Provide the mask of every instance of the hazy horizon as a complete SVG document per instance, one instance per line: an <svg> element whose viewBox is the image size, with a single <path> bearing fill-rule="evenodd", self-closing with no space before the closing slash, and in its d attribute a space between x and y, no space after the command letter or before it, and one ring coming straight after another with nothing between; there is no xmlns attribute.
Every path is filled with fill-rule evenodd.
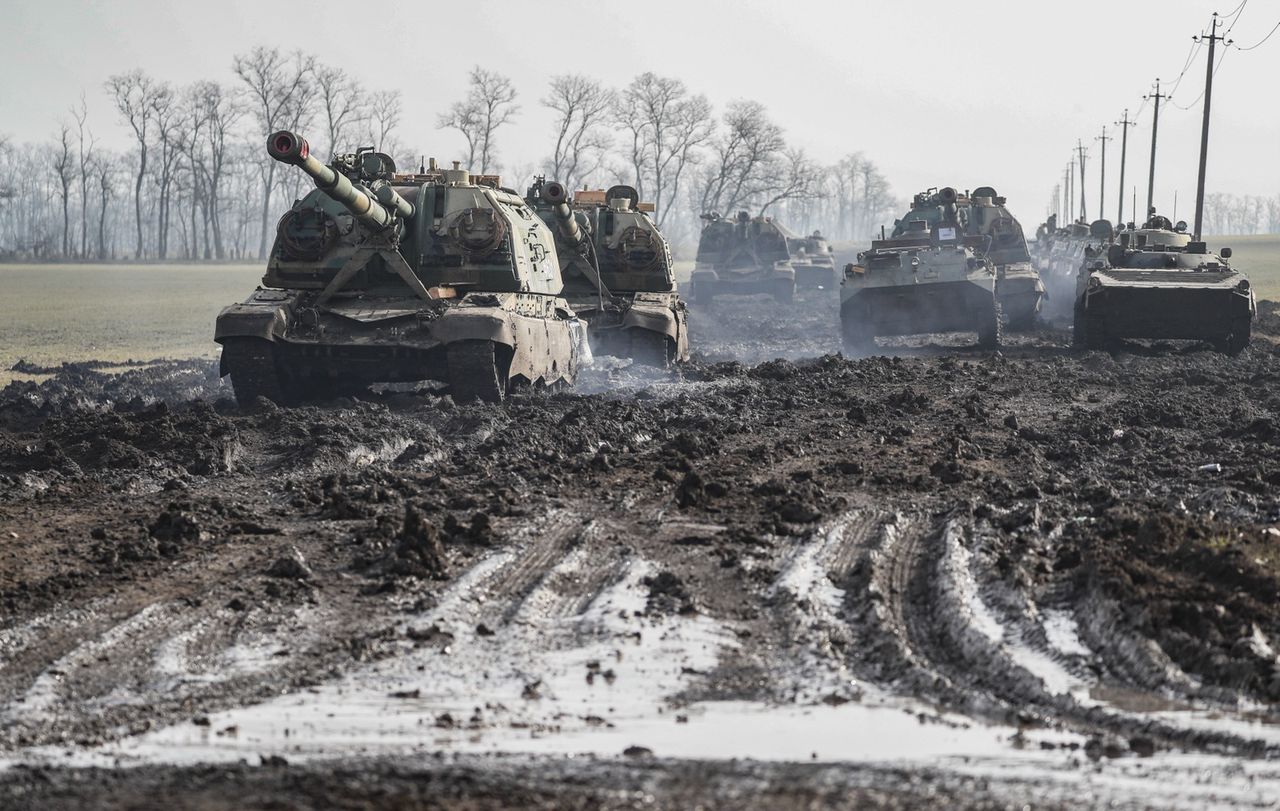
<svg viewBox="0 0 1280 811"><path fill-rule="evenodd" d="M1099 135L1104 124L1117 136L1107 147L1107 213L1113 217L1120 156L1120 135L1112 125L1126 108L1141 115L1130 133L1126 199L1135 185L1144 203L1152 108L1141 100L1158 76L1168 91L1186 63L1192 35L1206 28L1211 12L1235 10L1202 0L1175 0L1153 7L1088 0L1056 13L1022 3L971 5L924 0L914 4L854 3L832 8L806 0L781 5L745 0L726 11L708 4L647 3L451 4L445 16L416 5L374 6L363 16L347 4L269 5L234 0L187 15L178 5L155 2L95 3L54 1L13 7L1 36L5 69L0 76L0 133L19 141L46 141L84 91L94 135L107 147L126 149L132 142L101 86L108 75L138 68L178 86L206 77L232 83L231 57L258 45L303 49L353 74L371 89L401 90L405 99L399 137L446 161L463 149L459 133L436 129L436 116L465 93L466 73L475 64L510 76L520 94L521 115L498 136L500 158L507 167L538 163L551 151L551 113L539 104L551 75L581 71L619 88L644 70L678 78L710 99L718 115L732 99L759 100L786 130L788 139L824 165L859 150L879 165L899 198L933 185L994 185L1025 221L1039 221L1080 137L1089 151L1087 193L1091 218L1097 215ZM1215 82L1208 190L1268 196L1280 192L1280 111L1272 104L1271 80L1280 74L1279 34L1256 51L1228 50ZM1194 197L1199 141L1205 57L1202 49L1188 67L1172 101L1161 109L1156 202L1164 210L1190 219ZM1242 47L1259 42L1280 18L1280 5L1247 4L1229 35Z"/></svg>

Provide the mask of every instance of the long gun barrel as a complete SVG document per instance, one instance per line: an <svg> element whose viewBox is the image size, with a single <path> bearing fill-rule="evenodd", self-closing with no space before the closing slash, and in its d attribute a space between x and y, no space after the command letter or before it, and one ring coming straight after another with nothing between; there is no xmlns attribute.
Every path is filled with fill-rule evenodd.
<svg viewBox="0 0 1280 811"><path fill-rule="evenodd" d="M568 191L563 184L553 181L542 186L542 196L544 200L551 204L553 213L556 219L558 229L563 239L569 244L576 247L585 239L585 235L579 226L568 203Z"/></svg>
<svg viewBox="0 0 1280 811"><path fill-rule="evenodd" d="M384 181L373 183L372 194L354 185L345 175L327 166L310 154L309 144L305 139L289 131L279 131L270 136L267 145L268 154L277 161L299 167L314 180L316 186L345 207L363 224L374 231L381 231L391 226L398 216L407 219L413 216L415 208Z"/></svg>

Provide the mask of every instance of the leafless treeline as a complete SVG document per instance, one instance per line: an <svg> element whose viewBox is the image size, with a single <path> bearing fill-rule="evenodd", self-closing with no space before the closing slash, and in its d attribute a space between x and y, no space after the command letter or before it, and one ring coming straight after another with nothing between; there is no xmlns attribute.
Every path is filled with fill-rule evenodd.
<svg viewBox="0 0 1280 811"><path fill-rule="evenodd" d="M85 97L72 107L47 143L18 145L0 135L0 256L92 260L131 258L214 260L264 258L277 214L307 186L300 172L281 171L261 147L268 133L287 127L309 135L318 156L367 144L392 154L404 166L416 166L423 152L399 139L403 100L398 91L366 89L350 74L304 53L260 47L232 58L230 78L177 87L137 70L110 76L101 88L114 113L110 121L91 121ZM700 213L767 212L799 230L819 228L834 239L864 238L899 206L873 162L857 152L826 168L787 142L784 128L756 101L733 101L717 114L705 96L691 92L681 80L645 73L618 90L579 73L554 76L539 103L554 114L555 125L547 140L549 156L534 165L503 164L499 136L520 114L517 89L508 77L477 67L470 71L464 96L437 119L439 129L458 131L466 148L458 158L478 172L504 171L509 183L523 184L534 174L546 174L574 187L628 182L656 204L660 223L677 243L695 238ZM93 132L121 126L133 145L122 153L104 148Z"/></svg>
<svg viewBox="0 0 1280 811"><path fill-rule="evenodd" d="M1220 193L1207 193L1205 197L1204 214L1204 233L1215 235L1240 235L1266 233L1280 233L1280 194L1269 197Z"/></svg>

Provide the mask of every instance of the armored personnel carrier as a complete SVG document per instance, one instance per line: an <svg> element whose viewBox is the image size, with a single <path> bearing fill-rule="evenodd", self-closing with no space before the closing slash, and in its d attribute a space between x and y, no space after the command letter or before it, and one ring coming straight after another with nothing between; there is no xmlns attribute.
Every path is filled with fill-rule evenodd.
<svg viewBox="0 0 1280 811"><path fill-rule="evenodd" d="M701 215L705 223L702 230L691 280L694 300L700 304L709 304L716 295L770 293L780 302L792 301L796 285L796 272L792 263L785 234L770 217L760 216L753 218L743 210L730 222L713 213Z"/></svg>
<svg viewBox="0 0 1280 811"><path fill-rule="evenodd" d="M1017 330L1030 328L1039 314L1045 291L1039 272L1033 265L1022 227L1006 206L1006 199L998 195L993 187L983 186L962 195L950 187L918 193L913 198L911 210L901 219L895 222L894 236L900 236L911 222L923 220L931 226L942 220L947 206L955 206L965 235L972 237L987 237L986 241L971 241L973 248L991 261L997 271L996 290L1008 328Z"/></svg>
<svg viewBox="0 0 1280 811"><path fill-rule="evenodd" d="M653 205L640 202L636 189L621 184L606 190L579 190L572 197L561 183L538 178L527 190L526 201L557 234L557 254L565 286L564 293L575 313L587 323L593 353L633 358L638 363L661 367L689 360L687 309L677 290L668 243L649 215Z"/></svg>
<svg viewBox="0 0 1280 811"><path fill-rule="evenodd" d="M841 289L841 317L843 340L847 352L858 354L874 352L876 336L963 331L977 331L980 346L995 347L1000 344L1002 327L1001 306L996 294L997 271L984 252L990 238L965 236L954 201L944 206L943 217L931 224L924 220L911 220L896 230L892 238L873 241L871 249L860 254L856 263L846 266Z"/></svg>
<svg viewBox="0 0 1280 811"><path fill-rule="evenodd" d="M1114 228L1108 220L1097 220L1092 223L1074 222L1059 230L1053 241L1047 260L1048 271L1043 274L1047 302L1044 310L1048 318L1054 320L1064 320L1071 317L1077 293L1076 287L1080 272L1098 256L1104 253L1114 237Z"/></svg>
<svg viewBox="0 0 1280 811"><path fill-rule="evenodd" d="M590 356L585 329L561 294L563 285L553 234L518 195L501 187L496 176L474 176L462 168L438 169L434 162L417 173L399 174L390 156L368 149L337 156L327 166L311 155L307 140L284 130L267 139L271 158L302 169L318 186L281 217L263 283L245 302L225 308L217 319L215 340L222 344L221 373L230 375L238 402L246 406L260 396L282 403L345 392L378 382L443 381L457 399L501 400L514 384L570 384Z"/></svg>
<svg viewBox="0 0 1280 811"><path fill-rule="evenodd" d="M821 232L816 230L810 236L797 236L779 225L786 238L791 261L794 270L797 287L833 289L837 282L835 263L832 248Z"/></svg>
<svg viewBox="0 0 1280 811"><path fill-rule="evenodd" d="M1231 248L1223 248L1218 254L1210 253L1205 244L1186 232L1186 223L1171 224L1168 219L1153 212L1142 228L1122 230L1112 244L1079 273L1074 316L1074 344L1098 350L1124 338L1211 340L1219 351L1235 355L1248 345L1256 306L1249 280L1230 265Z"/></svg>

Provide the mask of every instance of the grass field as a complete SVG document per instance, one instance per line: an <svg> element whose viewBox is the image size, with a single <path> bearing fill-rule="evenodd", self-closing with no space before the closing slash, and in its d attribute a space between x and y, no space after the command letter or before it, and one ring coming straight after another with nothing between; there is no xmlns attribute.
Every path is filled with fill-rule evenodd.
<svg viewBox="0 0 1280 811"><path fill-rule="evenodd" d="M0 386L15 378L28 378L8 371L20 358L42 366L57 365L65 361L100 360L113 361L152 360L164 357L215 357L218 346L212 342L215 317L222 307L246 297L261 279L262 265L0 265Z"/></svg>
<svg viewBox="0 0 1280 811"><path fill-rule="evenodd" d="M1206 238L1210 250L1214 251L1229 245L1233 250L1232 265L1244 272L1250 279L1257 298L1280 300L1280 234L1217 237L1211 236Z"/></svg>
<svg viewBox="0 0 1280 811"><path fill-rule="evenodd" d="M257 285L262 273L262 265L0 265L0 384L31 377L9 371L20 358L41 366L54 366L66 361L101 360L115 362L164 358L215 357L218 349L212 340L214 321L221 307L243 299ZM1259 298L1280 299L1280 235L1208 237L1211 251L1230 244L1234 251L1232 263L1248 274ZM838 265L851 260L858 247L851 244L836 245ZM677 278L687 283L692 261L677 262Z"/></svg>

